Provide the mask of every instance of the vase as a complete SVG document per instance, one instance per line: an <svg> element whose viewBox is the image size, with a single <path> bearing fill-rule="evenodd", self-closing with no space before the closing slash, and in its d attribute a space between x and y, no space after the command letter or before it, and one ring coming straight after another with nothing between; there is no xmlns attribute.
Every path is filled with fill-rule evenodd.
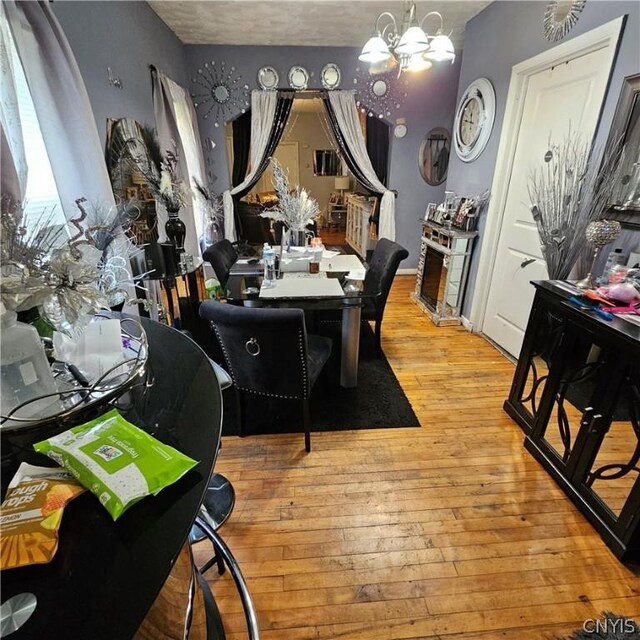
<svg viewBox="0 0 640 640"><path fill-rule="evenodd" d="M307 246L308 240L312 234L309 230L305 229L289 229L290 244L291 246L302 247Z"/></svg>
<svg viewBox="0 0 640 640"><path fill-rule="evenodd" d="M186 227L183 221L179 217L178 212L168 211L168 219L165 224L165 231L168 239L175 247L176 251L180 253L184 252L184 244L186 232Z"/></svg>

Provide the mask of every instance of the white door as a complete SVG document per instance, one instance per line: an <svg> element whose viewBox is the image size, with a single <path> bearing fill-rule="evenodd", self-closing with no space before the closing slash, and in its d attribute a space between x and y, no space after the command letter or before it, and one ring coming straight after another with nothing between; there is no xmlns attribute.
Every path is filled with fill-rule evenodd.
<svg viewBox="0 0 640 640"><path fill-rule="evenodd" d="M529 78L522 108L522 116L517 134L511 174L506 193L503 216L482 331L486 335L512 355L518 358L535 291L529 281L548 279L546 265L542 257L537 229L530 211L527 181L532 170L541 166L545 153L550 149L549 140L561 144L568 131L579 132L590 142L594 135L610 72L611 55L606 47L532 74Z"/></svg>

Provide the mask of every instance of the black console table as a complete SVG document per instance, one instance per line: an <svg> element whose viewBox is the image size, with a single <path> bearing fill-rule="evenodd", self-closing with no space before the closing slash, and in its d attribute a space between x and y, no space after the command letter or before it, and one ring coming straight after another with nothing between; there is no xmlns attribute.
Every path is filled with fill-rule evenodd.
<svg viewBox="0 0 640 640"><path fill-rule="evenodd" d="M526 435L524 446L544 467L597 530L619 559L630 561L640 560L640 325L621 318L606 322L592 312L578 309L567 300L576 292L570 284L552 281L534 282L536 293L513 383L503 409L521 426Z"/></svg>

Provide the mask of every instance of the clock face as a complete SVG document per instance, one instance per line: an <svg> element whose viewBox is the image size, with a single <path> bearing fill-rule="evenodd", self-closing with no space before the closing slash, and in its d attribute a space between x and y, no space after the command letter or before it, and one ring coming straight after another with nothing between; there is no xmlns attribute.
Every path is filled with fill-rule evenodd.
<svg viewBox="0 0 640 640"><path fill-rule="evenodd" d="M465 162L470 162L479 156L486 145L492 130L495 113L495 94L490 81L485 78L480 78L469 85L460 100L456 113L454 128L454 148L459 158Z"/></svg>
<svg viewBox="0 0 640 640"><path fill-rule="evenodd" d="M480 131L480 119L482 115L483 108L478 98L474 97L467 102L462 111L462 115L459 127L459 133L461 142L465 145L470 146L476 139Z"/></svg>

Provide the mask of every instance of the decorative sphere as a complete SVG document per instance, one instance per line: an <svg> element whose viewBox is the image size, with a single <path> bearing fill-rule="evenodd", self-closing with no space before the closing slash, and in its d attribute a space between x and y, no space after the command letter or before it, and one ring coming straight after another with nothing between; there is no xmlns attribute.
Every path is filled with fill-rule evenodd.
<svg viewBox="0 0 640 640"><path fill-rule="evenodd" d="M621 224L617 221L603 220L592 221L587 227L585 233L587 240L597 247L603 247L616 239L620 235L621 229Z"/></svg>

